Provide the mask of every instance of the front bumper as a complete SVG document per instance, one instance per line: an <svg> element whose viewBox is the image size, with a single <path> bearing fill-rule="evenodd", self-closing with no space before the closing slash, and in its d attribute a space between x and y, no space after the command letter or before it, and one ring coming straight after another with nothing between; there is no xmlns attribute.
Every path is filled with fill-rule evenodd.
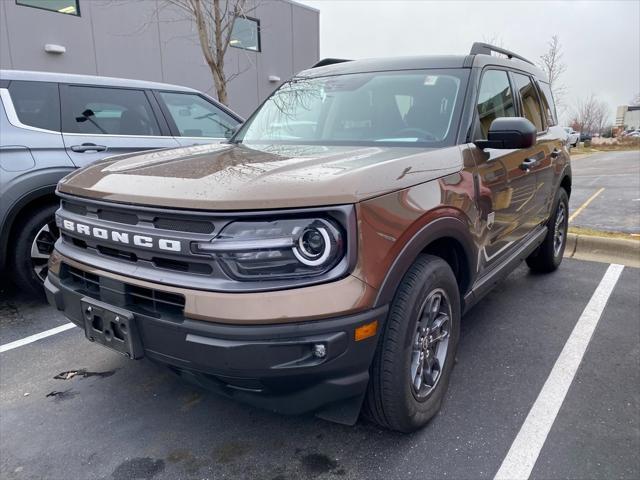
<svg viewBox="0 0 640 480"><path fill-rule="evenodd" d="M383 326L387 311L387 306L357 314L322 320L264 325L234 325L195 320L180 316L152 315L133 310L144 354L148 358L167 365L186 379L235 399L280 413L293 414L313 412L324 418L345 423L355 423L369 379L369 369L377 343L377 337ZM114 293L118 288L104 279L100 279L100 286L90 292L73 284L50 272L45 284L48 301L84 331L84 319L80 301L86 296L120 308L129 308L122 301L122 297ZM377 334L360 341L355 341L355 328L377 321ZM312 355L316 345L323 345L327 354L322 358Z"/></svg>

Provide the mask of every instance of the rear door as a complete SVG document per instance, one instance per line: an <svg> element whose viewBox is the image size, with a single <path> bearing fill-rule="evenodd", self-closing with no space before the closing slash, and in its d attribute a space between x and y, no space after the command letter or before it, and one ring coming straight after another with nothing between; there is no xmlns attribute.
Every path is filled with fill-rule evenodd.
<svg viewBox="0 0 640 480"><path fill-rule="evenodd" d="M549 84L543 81L537 81L542 107L543 115L547 129L544 136L548 142L552 142L553 148L551 152L549 166L541 171L538 176L538 181L546 194L546 219L550 216L555 198L556 190L563 164L568 161L568 153L565 147L567 141L564 137L563 130L558 124L555 102ZM577 138L577 134L574 132L571 143Z"/></svg>
<svg viewBox="0 0 640 480"><path fill-rule="evenodd" d="M184 146L212 143L218 143L226 140L231 137L236 126L241 123L239 119L211 100L204 96L193 92L156 91L155 96L158 101L167 120L170 130L180 144Z"/></svg>
<svg viewBox="0 0 640 480"><path fill-rule="evenodd" d="M522 168L525 160L537 152L536 148L511 150L495 149L487 149L483 151L472 145L476 166L480 208L486 226L482 257L480 261L480 270L488 270L507 252L521 242L534 227L535 221L535 210L536 182L535 173ZM518 115L517 99L507 70L491 67L484 70L481 77L476 104L476 115L473 140L486 139L491 122L498 117L514 117Z"/></svg>
<svg viewBox="0 0 640 480"><path fill-rule="evenodd" d="M61 102L62 135L66 150L74 163L80 167L87 165L108 156L152 149L178 147L178 143L169 133L168 128L158 109L153 107L151 94L141 89L123 88L83 85L64 84L60 86Z"/></svg>
<svg viewBox="0 0 640 480"><path fill-rule="evenodd" d="M538 132L536 145L529 149L527 159L534 162L529 161L529 175L535 175L536 183L536 192L531 201L532 218L536 224L545 223L549 215L549 203L554 191L553 183L554 175L554 159L558 157L562 144L561 134L555 129L549 128L548 121L543 111L540 95L532 77L523 73L511 72L512 80L519 99L521 116L531 121L536 127Z"/></svg>

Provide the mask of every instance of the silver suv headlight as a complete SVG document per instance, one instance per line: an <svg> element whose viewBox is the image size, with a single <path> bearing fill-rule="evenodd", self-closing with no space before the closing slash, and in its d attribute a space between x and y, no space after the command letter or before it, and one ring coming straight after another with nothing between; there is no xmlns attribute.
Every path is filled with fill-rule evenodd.
<svg viewBox="0 0 640 480"><path fill-rule="evenodd" d="M346 240L339 224L330 219L315 216L315 218L291 218L268 221L238 221L228 224L212 242L203 242L193 243L193 253L213 255L228 275L236 280L247 281L305 278L323 275L333 269L346 255Z"/></svg>

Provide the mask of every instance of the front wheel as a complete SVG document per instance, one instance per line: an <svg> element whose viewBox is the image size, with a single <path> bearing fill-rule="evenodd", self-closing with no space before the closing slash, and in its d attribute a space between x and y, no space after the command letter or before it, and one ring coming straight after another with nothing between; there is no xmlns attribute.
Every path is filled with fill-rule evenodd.
<svg viewBox="0 0 640 480"><path fill-rule="evenodd" d="M55 223L55 212L58 205L48 205L34 212L30 212L28 217L19 224L17 234L14 238L14 249L11 261L15 283L21 287L38 295L44 295L43 284L48 272L48 259L53 250L54 244L59 236L59 231Z"/></svg>
<svg viewBox="0 0 640 480"><path fill-rule="evenodd" d="M454 362L460 330L460 299L456 279L449 265L441 258L429 255L421 255L411 267L397 289L384 330L381 335L371 370L371 377L364 406L364 414L376 423L386 428L403 432L411 432L424 426L439 410L447 389Z"/></svg>
<svg viewBox="0 0 640 480"><path fill-rule="evenodd" d="M568 196L564 188L560 188L556 202L554 212L547 225L548 229L547 235L539 248L526 259L527 264L532 271L543 273L548 273L557 269L561 263L566 245L568 230Z"/></svg>

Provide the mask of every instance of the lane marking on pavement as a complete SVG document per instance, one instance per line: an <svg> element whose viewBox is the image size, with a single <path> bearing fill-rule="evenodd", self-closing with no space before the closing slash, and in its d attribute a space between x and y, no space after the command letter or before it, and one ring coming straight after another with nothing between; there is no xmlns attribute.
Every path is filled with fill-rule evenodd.
<svg viewBox="0 0 640 480"><path fill-rule="evenodd" d="M572 222L593 200L605 190L604 186L595 193L584 202L569 218L568 222Z"/></svg>
<svg viewBox="0 0 640 480"><path fill-rule="evenodd" d="M11 342L0 346L0 353L1 353L26 345L47 337L61 333L72 328L76 326L76 325L70 322L54 328L26 337L22 339Z"/></svg>
<svg viewBox="0 0 640 480"><path fill-rule="evenodd" d="M577 178L602 177L607 177L628 176L636 173L636 170L625 173L609 174L596 173L594 174L578 174L572 175L573 178Z"/></svg>
<svg viewBox="0 0 640 480"><path fill-rule="evenodd" d="M554 365L552 370L494 478L498 480L528 479L559 411L610 296L624 268L623 265L611 264L607 270L577 322Z"/></svg>

